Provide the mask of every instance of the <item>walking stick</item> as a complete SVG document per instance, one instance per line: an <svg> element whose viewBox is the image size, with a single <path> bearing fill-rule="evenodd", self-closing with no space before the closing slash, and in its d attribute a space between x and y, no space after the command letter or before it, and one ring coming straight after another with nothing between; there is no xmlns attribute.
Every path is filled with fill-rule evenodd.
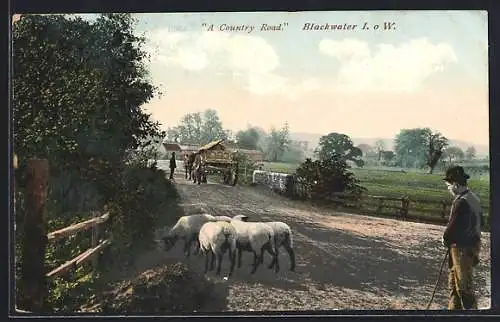
<svg viewBox="0 0 500 322"><path fill-rule="evenodd" d="M430 300L428 304L426 309L428 310L430 307L434 298L442 273L443 268L449 253L449 248L448 248L445 254L440 268L439 273L434 289Z"/></svg>

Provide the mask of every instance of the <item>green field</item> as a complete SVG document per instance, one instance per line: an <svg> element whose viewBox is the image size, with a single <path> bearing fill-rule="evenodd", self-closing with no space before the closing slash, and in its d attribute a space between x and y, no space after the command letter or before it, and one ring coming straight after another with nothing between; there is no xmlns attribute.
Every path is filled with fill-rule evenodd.
<svg viewBox="0 0 500 322"><path fill-rule="evenodd" d="M360 181L362 186L368 189L367 194L372 195L391 197L400 197L407 196L414 201L410 208L419 212L428 212L439 211L439 205L431 203L434 201L439 202L445 200L452 200L442 180L443 174L431 174L413 171L402 171L377 168L353 168L352 171ZM485 213L489 213L490 195L490 187L489 176L473 176L469 181L470 188L480 197ZM297 166L296 164L278 163L265 162L263 170L270 171L290 173L294 172Z"/></svg>

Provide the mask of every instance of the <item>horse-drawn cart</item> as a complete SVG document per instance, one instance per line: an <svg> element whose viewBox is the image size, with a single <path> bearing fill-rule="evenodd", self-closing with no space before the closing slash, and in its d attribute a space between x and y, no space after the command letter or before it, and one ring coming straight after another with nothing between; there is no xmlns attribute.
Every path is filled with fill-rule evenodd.
<svg viewBox="0 0 500 322"><path fill-rule="evenodd" d="M206 174L222 174L224 179L223 180L224 184L236 185L238 178L238 168L237 153L234 151L227 150L225 146L221 143L225 140L217 140L207 144L207 145L201 147L198 152L200 154L202 161L203 173L202 182L206 182Z"/></svg>

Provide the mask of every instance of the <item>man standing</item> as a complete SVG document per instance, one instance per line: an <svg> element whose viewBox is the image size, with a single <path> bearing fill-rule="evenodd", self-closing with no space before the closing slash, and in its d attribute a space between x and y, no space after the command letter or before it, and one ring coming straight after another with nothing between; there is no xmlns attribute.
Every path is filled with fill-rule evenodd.
<svg viewBox="0 0 500 322"><path fill-rule="evenodd" d="M186 153L185 152L183 161L185 172L185 177L186 181L188 179L189 167L189 155Z"/></svg>
<svg viewBox="0 0 500 322"><path fill-rule="evenodd" d="M477 301L474 293L473 276L473 269L479 262L479 257L481 242L481 228L484 224L484 220L479 198L467 187L467 180L469 177L461 166L455 166L447 170L445 176L444 180L450 193L455 197L451 207L449 221L443 235L443 245L448 248L449 254L449 259L448 263L449 271L448 282L450 290L450 297L448 307L449 310L464 309L477 309Z"/></svg>
<svg viewBox="0 0 500 322"><path fill-rule="evenodd" d="M173 175L174 173L175 168L176 170L176 165L175 152L172 152L170 162L170 175L169 179L172 180L174 179Z"/></svg>

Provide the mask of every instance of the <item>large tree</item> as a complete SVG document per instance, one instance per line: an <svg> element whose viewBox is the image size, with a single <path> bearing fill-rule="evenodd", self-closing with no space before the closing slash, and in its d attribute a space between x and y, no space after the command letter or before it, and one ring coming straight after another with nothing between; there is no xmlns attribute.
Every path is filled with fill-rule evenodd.
<svg viewBox="0 0 500 322"><path fill-rule="evenodd" d="M227 131L224 130L216 110L212 109L207 109L202 114L198 112L185 114L181 119L180 123L174 127L170 127L167 131L167 140L186 144L203 145L218 139L227 139Z"/></svg>
<svg viewBox="0 0 500 322"><path fill-rule="evenodd" d="M425 163L427 153L426 152L426 147L425 130L421 128L415 128L413 129L402 129L397 135L395 139L395 151L397 158L397 162L400 166L407 167L417 166L418 167Z"/></svg>
<svg viewBox="0 0 500 322"><path fill-rule="evenodd" d="M88 169L97 167L88 164L102 161L100 166L108 165L104 173L118 171L127 151L148 143L144 138L160 135L159 127L140 107L152 98L156 89L147 79L147 73L144 62L147 58L141 47L145 40L133 33L134 19L128 14L106 14L100 16L92 23L79 18L69 19L60 15L41 15L25 16L13 26L13 89L14 143L16 152L22 160L33 156L50 158L52 168L71 167L82 170L82 174Z"/></svg>
<svg viewBox="0 0 500 322"><path fill-rule="evenodd" d="M280 161L290 142L289 135L289 126L286 121L280 130L273 128L271 130L265 141L265 152L268 159L274 162Z"/></svg>
<svg viewBox="0 0 500 322"><path fill-rule="evenodd" d="M449 159L449 163L460 161L462 161L464 158L464 154L463 150L458 147L454 146L450 146L445 149L443 155L444 156Z"/></svg>
<svg viewBox="0 0 500 322"><path fill-rule="evenodd" d="M226 139L226 133L223 128L222 124L216 110L212 109L208 109L204 111L203 116L202 128L201 137L201 144L205 144L215 140L222 139Z"/></svg>
<svg viewBox="0 0 500 322"><path fill-rule="evenodd" d="M362 150L354 146L352 141L350 137L344 134L332 132L327 135L321 137L317 148L315 152L316 152L320 160L324 160L332 158L334 155L338 155L345 160L354 162L358 166L362 167L364 165L364 161L361 159L362 155Z"/></svg>
<svg viewBox="0 0 500 322"><path fill-rule="evenodd" d="M467 148L465 152L465 158L469 161L473 161L476 156L476 150L474 146L471 146Z"/></svg>
<svg viewBox="0 0 500 322"><path fill-rule="evenodd" d="M427 152L427 164L429 171L429 173L433 173L434 169L444 152L444 150L448 144L448 139L438 132L434 132L428 128L424 129L425 140Z"/></svg>
<svg viewBox="0 0 500 322"><path fill-rule="evenodd" d="M259 142L260 138L260 134L257 128L249 126L246 130L238 131L236 135L237 143L238 147L244 149L257 149L258 147Z"/></svg>
<svg viewBox="0 0 500 322"><path fill-rule="evenodd" d="M441 157L449 141L440 132L434 132L428 128L414 128L412 129L402 129L395 139L395 151L400 165L404 167L409 167L413 166L420 167L427 166L430 173L432 173L437 163Z"/></svg>

